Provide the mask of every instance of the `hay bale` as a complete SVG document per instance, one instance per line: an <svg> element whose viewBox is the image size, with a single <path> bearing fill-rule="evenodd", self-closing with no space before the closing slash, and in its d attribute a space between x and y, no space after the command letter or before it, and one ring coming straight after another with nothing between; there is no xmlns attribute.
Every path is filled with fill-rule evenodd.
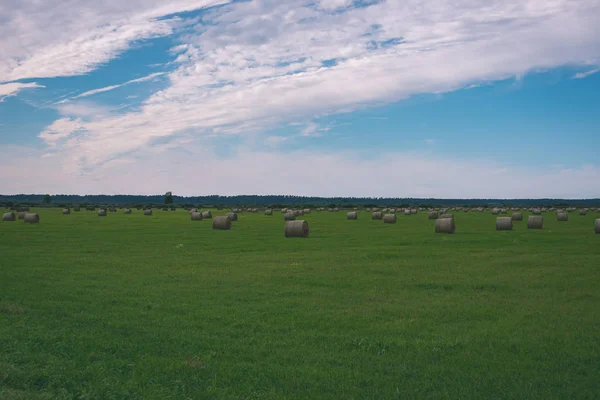
<svg viewBox="0 0 600 400"><path fill-rule="evenodd" d="M500 213L500 209L498 208L493 208L492 211L492 215L496 215Z"/></svg>
<svg viewBox="0 0 600 400"><path fill-rule="evenodd" d="M302 216L304 215L304 211L302 210L295 210L294 213L296 216Z"/></svg>
<svg viewBox="0 0 600 400"><path fill-rule="evenodd" d="M440 218L435 221L435 233L449 233L451 234L455 232L455 226L454 219L452 218Z"/></svg>
<svg viewBox="0 0 600 400"><path fill-rule="evenodd" d="M25 218L26 212L24 211L22 211L18 213L18 218L19 220L23 220Z"/></svg>
<svg viewBox="0 0 600 400"><path fill-rule="evenodd" d="M311 209L306 208L308 209L303 209L303 214L309 214L311 213Z"/></svg>
<svg viewBox="0 0 600 400"><path fill-rule="evenodd" d="M16 216L14 212L8 212L10 213L5 213L2 218L2 221L7 222L16 221Z"/></svg>
<svg viewBox="0 0 600 400"><path fill-rule="evenodd" d="M70 209L66 208L62 210L62 214L65 215L70 215L71 213Z"/></svg>
<svg viewBox="0 0 600 400"><path fill-rule="evenodd" d="M124 211L124 214L132 214L132 210L130 208L126 208Z"/></svg>
<svg viewBox="0 0 600 400"><path fill-rule="evenodd" d="M117 209L114 207L110 207L109 210L111 212L117 212Z"/></svg>
<svg viewBox="0 0 600 400"><path fill-rule="evenodd" d="M596 219L595 222L595 232L596 234L600 234L600 219Z"/></svg>
<svg viewBox="0 0 600 400"><path fill-rule="evenodd" d="M543 217L541 216L533 215L528 217L528 229L542 229L543 225Z"/></svg>
<svg viewBox="0 0 600 400"><path fill-rule="evenodd" d="M375 207L373 209L372 207L372 212L378 212L381 210L379 208Z"/></svg>
<svg viewBox="0 0 600 400"><path fill-rule="evenodd" d="M432 211L428 213L428 219L437 219L438 217L438 212L436 211Z"/></svg>
<svg viewBox="0 0 600 400"><path fill-rule="evenodd" d="M512 230L513 226L513 221L512 217L499 217L497 218L496 219L496 229L497 231L506 230Z"/></svg>
<svg viewBox="0 0 600 400"><path fill-rule="evenodd" d="M24 217L24 222L26 223L30 223L35 224L39 223L40 218L38 214L36 213L26 213Z"/></svg>
<svg viewBox="0 0 600 400"><path fill-rule="evenodd" d="M405 209L407 210L404 210L404 215L405 215L407 216L412 214L410 210L409 209Z"/></svg>
<svg viewBox="0 0 600 400"><path fill-rule="evenodd" d="M289 212L285 214L284 215L284 221L292 221L296 220L296 216L293 212Z"/></svg>
<svg viewBox="0 0 600 400"><path fill-rule="evenodd" d="M258 208L253 208L252 211L253 213L257 213L258 212Z"/></svg>
<svg viewBox="0 0 600 400"><path fill-rule="evenodd" d="M520 212L514 212L511 217L512 221L522 221L523 219L522 213Z"/></svg>
<svg viewBox="0 0 600 400"><path fill-rule="evenodd" d="M506 214L508 212L506 208L501 208L500 211L501 214Z"/></svg>
<svg viewBox="0 0 600 400"><path fill-rule="evenodd" d="M191 221L199 221L203 220L202 213L196 212L190 212L190 217Z"/></svg>
<svg viewBox="0 0 600 400"><path fill-rule="evenodd" d="M411 209L411 214L417 214L418 212L418 210L416 209Z"/></svg>
<svg viewBox="0 0 600 400"><path fill-rule="evenodd" d="M347 220L357 220L358 218L358 214L355 210L354 212L348 212L347 215Z"/></svg>
<svg viewBox="0 0 600 400"><path fill-rule="evenodd" d="M586 216L587 214L587 210L583 209L581 211L580 209L579 215L582 216Z"/></svg>
<svg viewBox="0 0 600 400"><path fill-rule="evenodd" d="M238 217L237 213L231 212L229 213L226 214L226 215L232 222L237 221L238 221Z"/></svg>
<svg viewBox="0 0 600 400"><path fill-rule="evenodd" d="M564 212L560 212L558 213L557 214L557 221L564 222L568 221L568 214Z"/></svg>
<svg viewBox="0 0 600 400"><path fill-rule="evenodd" d="M380 220L384 217L383 216L382 212L373 212L372 215L372 219L375 220Z"/></svg>
<svg viewBox="0 0 600 400"><path fill-rule="evenodd" d="M147 216L152 216L153 214L152 210L151 209L148 209L144 210L144 215Z"/></svg>
<svg viewBox="0 0 600 400"><path fill-rule="evenodd" d="M284 229L285 237L301 237L306 238L309 234L309 227L307 221L303 220L298 220L296 221L290 221L286 222Z"/></svg>
<svg viewBox="0 0 600 400"><path fill-rule="evenodd" d="M287 214L288 210L287 208L283 208L282 207L281 212L285 214L286 212Z"/></svg>
<svg viewBox="0 0 600 400"><path fill-rule="evenodd" d="M212 217L212 213L209 211L205 211L207 212L202 212L202 215L203 219L211 219Z"/></svg>
<svg viewBox="0 0 600 400"><path fill-rule="evenodd" d="M334 212L338 212L339 210L338 206L337 208L336 206L333 210Z"/></svg>
<svg viewBox="0 0 600 400"><path fill-rule="evenodd" d="M541 215L542 211L539 209L533 209L532 212L533 214L537 216L537 215Z"/></svg>
<svg viewBox="0 0 600 400"><path fill-rule="evenodd" d="M453 214L445 213L441 215L440 214L439 219L453 219Z"/></svg>
<svg viewBox="0 0 600 400"><path fill-rule="evenodd" d="M190 214L192 212L198 212L198 209L196 208L191 208L193 209L189 210Z"/></svg>
<svg viewBox="0 0 600 400"><path fill-rule="evenodd" d="M103 217L107 216L107 211L104 209L99 209L97 213L97 215Z"/></svg>
<svg viewBox="0 0 600 400"><path fill-rule="evenodd" d="M391 224L395 224L397 219L396 215L394 214L385 214L383 217L383 222L386 223Z"/></svg>
<svg viewBox="0 0 600 400"><path fill-rule="evenodd" d="M264 211L264 215L269 216L271 216L273 212L271 209L268 209Z"/></svg>
<svg viewBox="0 0 600 400"><path fill-rule="evenodd" d="M212 228L218 230L227 230L231 229L231 219L227 216L218 216L213 219Z"/></svg>

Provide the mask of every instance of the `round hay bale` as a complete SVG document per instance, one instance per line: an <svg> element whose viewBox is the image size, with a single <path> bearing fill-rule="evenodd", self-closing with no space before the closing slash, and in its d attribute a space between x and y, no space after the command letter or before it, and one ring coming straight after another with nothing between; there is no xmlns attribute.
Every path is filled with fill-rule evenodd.
<svg viewBox="0 0 600 400"><path fill-rule="evenodd" d="M501 208L500 211L501 214L506 214L508 212L506 208Z"/></svg>
<svg viewBox="0 0 600 400"><path fill-rule="evenodd" d="M557 214L557 221L564 222L568 221L568 214L564 212L560 212L558 213Z"/></svg>
<svg viewBox="0 0 600 400"><path fill-rule="evenodd" d="M522 221L523 219L522 213L520 212L514 212L511 217L512 221Z"/></svg>
<svg viewBox="0 0 600 400"><path fill-rule="evenodd" d="M542 229L543 225L543 217L541 216L534 215L528 217L528 229Z"/></svg>
<svg viewBox="0 0 600 400"><path fill-rule="evenodd" d="M307 221L303 220L298 220L294 221L290 221L286 222L284 230L285 234L285 237L301 237L306 238L309 234L309 227Z"/></svg>
<svg viewBox="0 0 600 400"><path fill-rule="evenodd" d="M124 210L124 214L131 214L132 212L133 211L129 208L127 208Z"/></svg>
<svg viewBox="0 0 600 400"><path fill-rule="evenodd" d="M385 214L383 217L383 222L386 223L391 224L395 224L397 219L396 215L394 214Z"/></svg>
<svg viewBox="0 0 600 400"><path fill-rule="evenodd" d="M496 219L496 229L497 231L506 230L512 230L513 226L513 221L512 217L499 217L497 218Z"/></svg>
<svg viewBox="0 0 600 400"><path fill-rule="evenodd" d="M383 216L382 212L373 212L372 215L372 219L375 220L380 220L384 217Z"/></svg>
<svg viewBox="0 0 600 400"><path fill-rule="evenodd" d="M258 208L253 208L252 211L253 213L257 213L258 212Z"/></svg>
<svg viewBox="0 0 600 400"><path fill-rule="evenodd" d="M407 210L404 210L404 215L405 215L407 216L412 214L410 210L409 209L405 209Z"/></svg>
<svg viewBox="0 0 600 400"><path fill-rule="evenodd" d="M203 220L202 213L196 212L192 212L191 211L190 216L191 221L199 221Z"/></svg>
<svg viewBox="0 0 600 400"><path fill-rule="evenodd" d="M271 209L268 209L264 211L264 215L269 216L271 216L273 212Z"/></svg>
<svg viewBox="0 0 600 400"><path fill-rule="evenodd" d="M600 219L596 219L595 222L595 232L596 234L600 234Z"/></svg>
<svg viewBox="0 0 600 400"><path fill-rule="evenodd" d="M107 216L107 211L104 209L99 209L97 213L97 215L103 217Z"/></svg>
<svg viewBox="0 0 600 400"><path fill-rule="evenodd" d="M310 209L306 208L308 209L303 209L303 213L305 214L309 214L311 213L311 209Z"/></svg>
<svg viewBox="0 0 600 400"><path fill-rule="evenodd" d="M212 213L209 211L205 211L207 212L202 212L202 215L203 219L211 219L212 217Z"/></svg>
<svg viewBox="0 0 600 400"><path fill-rule="evenodd" d="M296 216L300 216L304 215L304 211L302 210L295 210L294 213Z"/></svg>
<svg viewBox="0 0 600 400"><path fill-rule="evenodd" d="M541 215L541 213L542 213L540 209L533 209L532 212L534 215Z"/></svg>
<svg viewBox="0 0 600 400"><path fill-rule="evenodd" d="M445 213L441 215L440 214L439 219L453 219L453 214Z"/></svg>
<svg viewBox="0 0 600 400"><path fill-rule="evenodd" d="M434 220L438 218L438 212L436 211L432 211L428 213L428 219L434 219Z"/></svg>
<svg viewBox="0 0 600 400"><path fill-rule="evenodd" d="M16 216L14 212L11 212L3 214L2 221L8 222L15 221L16 221Z"/></svg>
<svg viewBox="0 0 600 400"><path fill-rule="evenodd" d="M218 216L213 219L212 227L213 229L222 230L227 230L231 229L231 219L227 216Z"/></svg>
<svg viewBox="0 0 600 400"><path fill-rule="evenodd" d="M435 233L449 233L451 234L455 232L455 226L454 219L452 218L440 218L435 221Z"/></svg>
<svg viewBox="0 0 600 400"><path fill-rule="evenodd" d="M114 207L110 207L109 210L111 212L117 212L117 209Z"/></svg>
<svg viewBox="0 0 600 400"><path fill-rule="evenodd" d="M293 213L289 212L285 214L284 215L284 220L287 221L292 221L296 220L296 215Z"/></svg>
<svg viewBox="0 0 600 400"><path fill-rule="evenodd" d="M198 209L196 208L192 208L189 212L191 213L192 212L198 212Z"/></svg>
<svg viewBox="0 0 600 400"><path fill-rule="evenodd" d="M146 209L148 210L144 210L144 215L147 216L152 216L153 214L152 210L150 209Z"/></svg>
<svg viewBox="0 0 600 400"><path fill-rule="evenodd" d="M373 209L372 207L372 212L378 212L381 210L379 208L375 207Z"/></svg>
<svg viewBox="0 0 600 400"><path fill-rule="evenodd" d="M238 217L237 213L231 212L232 213L227 213L226 216L229 217L229 218L232 222L237 221L238 221Z"/></svg>
<svg viewBox="0 0 600 400"><path fill-rule="evenodd" d="M347 220L357 220L358 218L358 214L355 210L354 212L348 212L347 215Z"/></svg>
<svg viewBox="0 0 600 400"><path fill-rule="evenodd" d="M281 212L285 214L286 212L287 214L288 210L287 208L283 208L282 207Z"/></svg>
<svg viewBox="0 0 600 400"><path fill-rule="evenodd" d="M418 212L418 210L416 209L411 209L411 214L417 214Z"/></svg>
<svg viewBox="0 0 600 400"><path fill-rule="evenodd" d="M579 215L582 216L586 216L587 214L587 210L583 209L584 210L580 210Z"/></svg>
<svg viewBox="0 0 600 400"><path fill-rule="evenodd" d="M35 224L39 223L40 219L39 215L36 213L26 213L24 220L25 223L30 223Z"/></svg>
<svg viewBox="0 0 600 400"><path fill-rule="evenodd" d="M70 209L66 208L67 209L63 209L62 212L63 215L70 215L71 213Z"/></svg>
<svg viewBox="0 0 600 400"><path fill-rule="evenodd" d="M492 215L496 215L500 213L500 209L498 208L493 208L492 211Z"/></svg>
<svg viewBox="0 0 600 400"><path fill-rule="evenodd" d="M18 218L19 220L23 220L25 218L26 212L22 211L18 213Z"/></svg>
<svg viewBox="0 0 600 400"><path fill-rule="evenodd" d="M336 206L333 210L334 212L338 212L339 210L338 206L337 208Z"/></svg>

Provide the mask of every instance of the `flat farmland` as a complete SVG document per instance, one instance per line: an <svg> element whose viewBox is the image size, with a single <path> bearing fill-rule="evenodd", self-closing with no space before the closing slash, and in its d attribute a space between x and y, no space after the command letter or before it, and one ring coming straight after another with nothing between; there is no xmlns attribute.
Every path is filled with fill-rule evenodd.
<svg viewBox="0 0 600 400"><path fill-rule="evenodd" d="M407 216L398 213L397 224L385 224L361 210L357 221L346 220L346 212L313 212L302 217L310 224L309 238L285 238L283 214L241 213L230 231L212 230L211 220L191 221L187 211L124 214L122 209L103 218L88 210L61 216L61 209L37 209L41 223L35 226L21 221L0 223L0 399L321 399L500 398L507 399L600 398L600 235L594 234L594 221L600 213L570 213L568 222L557 222L555 213L545 213L543 230L527 230L527 212L511 231L495 231L495 217L488 212L455 212L456 234L436 234L427 213ZM215 217L227 212L212 210Z"/></svg>

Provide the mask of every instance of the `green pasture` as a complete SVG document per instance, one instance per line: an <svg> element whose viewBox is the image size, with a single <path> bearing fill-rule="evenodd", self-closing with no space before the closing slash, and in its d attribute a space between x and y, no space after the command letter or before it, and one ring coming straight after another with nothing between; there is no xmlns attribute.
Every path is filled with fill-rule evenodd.
<svg viewBox="0 0 600 400"><path fill-rule="evenodd" d="M492 214L455 212L456 234L434 234L434 223L425 214L399 216L396 225L373 220L362 210L357 221L348 221L344 212L313 212L303 217L310 225L309 238L285 238L283 214L241 213L230 231L212 231L210 220L190 221L187 211L156 211L150 217L137 210L125 216L122 209L103 218L84 210L64 216L59 209L39 209L41 224L33 225L21 221L0 223L0 399L499 399L600 399L600 235L594 234L594 221L600 213L570 213L569 222L557 222L554 213L544 213L544 230L526 230L527 213L512 231L497 232Z"/></svg>

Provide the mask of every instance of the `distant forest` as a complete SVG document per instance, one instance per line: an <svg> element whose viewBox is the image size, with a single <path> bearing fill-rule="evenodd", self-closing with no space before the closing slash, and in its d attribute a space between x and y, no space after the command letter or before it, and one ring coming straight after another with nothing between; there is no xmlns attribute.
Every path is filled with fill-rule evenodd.
<svg viewBox="0 0 600 400"><path fill-rule="evenodd" d="M401 207L418 206L424 207L435 206L466 206L470 207L509 206L600 206L600 199L580 199L576 200L556 199L445 199L426 198L342 197L312 197L281 195L251 195L221 196L217 195L185 197L173 195L171 206L187 207L191 206L198 207L264 206L273 207L315 206L332 207L362 207L389 206ZM166 199L165 195L154 195L150 196L136 195L53 195L49 196L41 194L19 194L17 195L0 195L0 206L11 207L17 205L64 207L74 205L84 206L89 205L120 205L124 206L153 205L164 205Z"/></svg>

